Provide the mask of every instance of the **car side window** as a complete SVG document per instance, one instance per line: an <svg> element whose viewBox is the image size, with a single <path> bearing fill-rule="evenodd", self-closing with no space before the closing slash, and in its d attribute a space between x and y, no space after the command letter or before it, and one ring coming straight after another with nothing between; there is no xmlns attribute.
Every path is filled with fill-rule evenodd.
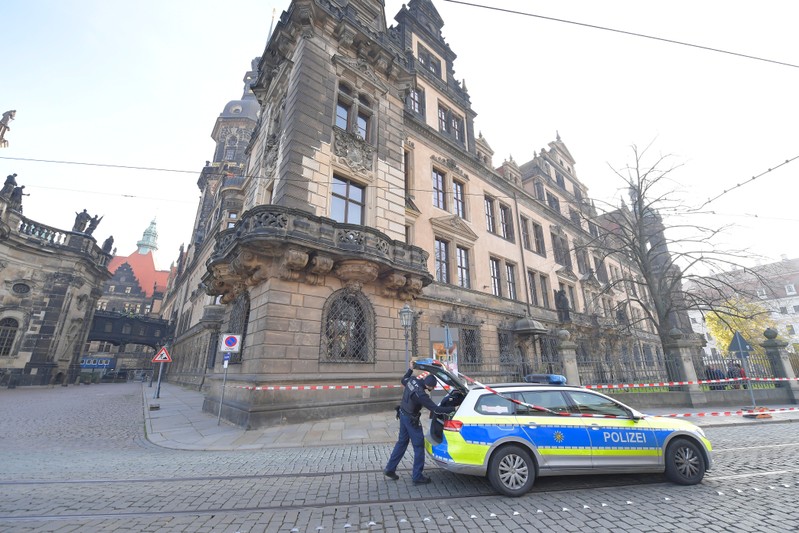
<svg viewBox="0 0 799 533"><path fill-rule="evenodd" d="M567 400L563 395L561 391L549 390L542 390L540 391L525 391L521 393L521 400L525 403L549 409L557 413L569 412L569 406ZM544 411L535 410L521 406L517 406L517 414L543 416L556 416L555 414Z"/></svg>
<svg viewBox="0 0 799 533"><path fill-rule="evenodd" d="M625 408L609 399L589 392L573 391L567 391L571 398L578 408L581 414L611 415L621 417L629 417L629 412Z"/></svg>
<svg viewBox="0 0 799 533"><path fill-rule="evenodd" d="M514 414L515 410L515 404L506 399L495 394L485 394L479 398L476 404L476 411L481 414L488 415L505 415Z"/></svg>

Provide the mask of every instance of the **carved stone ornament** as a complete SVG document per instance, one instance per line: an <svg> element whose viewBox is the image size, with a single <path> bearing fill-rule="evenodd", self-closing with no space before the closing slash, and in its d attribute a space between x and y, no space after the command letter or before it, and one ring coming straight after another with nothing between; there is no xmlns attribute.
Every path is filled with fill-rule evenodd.
<svg viewBox="0 0 799 533"><path fill-rule="evenodd" d="M407 281L406 276L398 273L392 273L383 278L383 283L386 288L393 290L399 289L405 285Z"/></svg>
<svg viewBox="0 0 799 533"><path fill-rule="evenodd" d="M332 258L325 256L319 255L315 255L311 260L309 269L312 273L320 275L324 275L330 272L334 266L334 262Z"/></svg>
<svg viewBox="0 0 799 533"><path fill-rule="evenodd" d="M370 283L376 279L379 273L378 265L370 262L361 260L350 260L343 261L335 266L334 273L338 278L346 282L355 281L362 283Z"/></svg>
<svg viewBox="0 0 799 533"><path fill-rule="evenodd" d="M349 70L354 73L384 95L389 92L389 87L376 75L375 71L367 61L361 58L356 59L336 54L332 59L333 63L338 66ZM339 69L339 75L343 72Z"/></svg>
<svg viewBox="0 0 799 533"><path fill-rule="evenodd" d="M358 136L354 134L335 129L334 154L339 158L339 162L344 163L356 172L371 172L373 168L374 148Z"/></svg>
<svg viewBox="0 0 799 533"><path fill-rule="evenodd" d="M449 158L445 158L432 155L431 160L440 164L447 168L450 171L460 177L468 181L469 177L456 163L453 159Z"/></svg>

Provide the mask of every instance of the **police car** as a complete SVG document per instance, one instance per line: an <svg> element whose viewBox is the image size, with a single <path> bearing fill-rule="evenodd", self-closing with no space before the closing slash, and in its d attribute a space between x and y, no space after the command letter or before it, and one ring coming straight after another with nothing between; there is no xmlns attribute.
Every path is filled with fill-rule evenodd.
<svg viewBox="0 0 799 533"><path fill-rule="evenodd" d="M438 361L430 359L415 362L414 367L431 373L447 386L448 392L440 404L458 406L455 413L434 418L425 437L426 452L437 465L452 472L487 477L498 492L510 496L521 496L530 490L537 476L613 473L664 473L669 480L684 485L699 484L712 465L712 448L702 429L686 421L645 415L605 395L581 387L565 385L565 377L548 374L539 376L542 383L515 383L486 386L452 373Z"/></svg>

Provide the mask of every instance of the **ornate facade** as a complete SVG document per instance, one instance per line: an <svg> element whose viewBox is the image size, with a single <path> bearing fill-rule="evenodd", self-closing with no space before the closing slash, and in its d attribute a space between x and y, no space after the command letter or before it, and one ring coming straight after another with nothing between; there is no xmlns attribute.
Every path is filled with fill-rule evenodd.
<svg viewBox="0 0 799 533"><path fill-rule="evenodd" d="M22 215L20 206L0 194L0 312L0 385L44 385L56 383L66 384L78 377L80 352L85 343L102 284L110 275L106 267L112 257L99 247L91 235L79 232L61 230L29 219Z"/></svg>
<svg viewBox="0 0 799 533"><path fill-rule="evenodd" d="M218 337L225 333L242 335L241 351L231 357L221 416L247 427L386 407L396 402L397 391L379 386L396 384L405 367L405 332L397 313L408 303L414 312L409 332L411 356L455 359L463 372L491 379L516 379L529 372L562 371L556 330L570 328L587 369L584 380L613 377L662 360L653 331L618 313L637 314L621 288L611 288L613 277L629 267L623 260L595 254L587 247L598 228L590 222L595 213L575 169L575 161L560 136L523 165L509 159L495 169L491 146L474 128L475 113L466 86L454 77L455 55L442 36L443 21L430 0L411 0L395 17L397 24L387 28L382 0L295 0L282 15L262 56L245 79L246 114L236 124L239 133L253 132L241 159L225 160L221 132L236 118L222 113L212 134L219 148L197 182L202 193L194 235L165 299L164 312L178 323L169 380L202 387L206 394L205 408L214 413L219 408L223 371ZM374 385L379 387L300 392L284 388L295 385ZM625 346L629 361L610 361Z"/></svg>

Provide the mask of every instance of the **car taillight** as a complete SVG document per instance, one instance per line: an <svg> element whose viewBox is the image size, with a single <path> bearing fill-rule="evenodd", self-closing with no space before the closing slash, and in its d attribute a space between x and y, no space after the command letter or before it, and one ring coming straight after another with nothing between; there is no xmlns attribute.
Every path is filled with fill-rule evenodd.
<svg viewBox="0 0 799 533"><path fill-rule="evenodd" d="M446 431L454 431L459 432L463 426L462 422L458 420L447 420L444 424L443 429Z"/></svg>

